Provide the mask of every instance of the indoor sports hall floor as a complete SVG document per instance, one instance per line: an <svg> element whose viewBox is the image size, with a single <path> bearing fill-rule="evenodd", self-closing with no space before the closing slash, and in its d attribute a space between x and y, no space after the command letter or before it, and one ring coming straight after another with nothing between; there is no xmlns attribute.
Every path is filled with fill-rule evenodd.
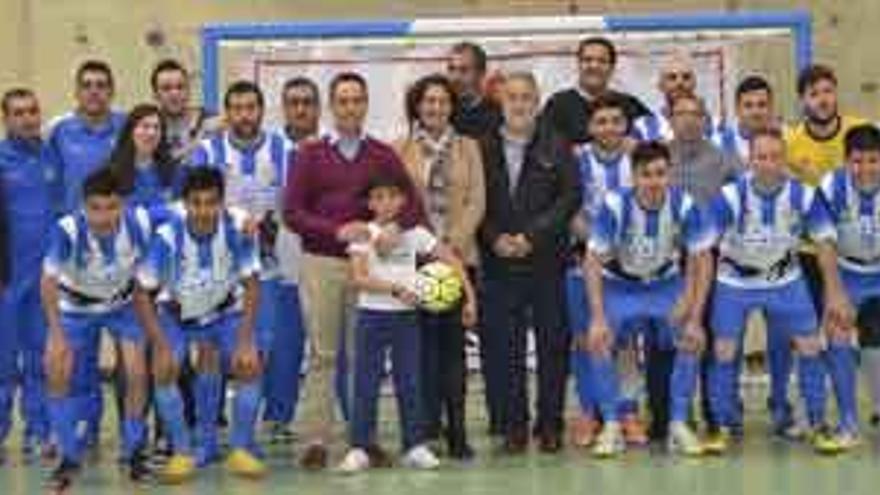
<svg viewBox="0 0 880 495"><path fill-rule="evenodd" d="M241 495L256 493L311 495L512 495L524 494L547 495L582 494L637 495L763 495L767 494L842 495L875 494L880 486L880 432L865 426L865 444L853 454L835 458L818 457L801 445L772 440L765 436L766 416L761 409L763 390L750 390L745 397L749 412L746 441L736 454L728 458L682 459L645 451L632 451L620 460L602 461L592 459L587 453L570 448L560 456L533 455L511 458L491 454L492 447L482 431L480 394L478 390L471 390L471 433L479 457L470 465L447 464L437 472L415 472L399 469L378 470L351 477L344 477L333 473L307 474L293 468L295 446L274 446L268 449L272 471L266 480L251 482L238 480L224 474L219 466L201 473L195 482L181 487L135 486L127 482L113 462L116 450L109 418L106 426L102 458L97 465L88 466L70 494L104 495L129 493L186 495L190 494ZM21 465L15 435L7 464L0 468L0 495L28 495L42 493L46 467ZM388 405L382 426L385 448L397 446L393 423L394 407Z"/></svg>

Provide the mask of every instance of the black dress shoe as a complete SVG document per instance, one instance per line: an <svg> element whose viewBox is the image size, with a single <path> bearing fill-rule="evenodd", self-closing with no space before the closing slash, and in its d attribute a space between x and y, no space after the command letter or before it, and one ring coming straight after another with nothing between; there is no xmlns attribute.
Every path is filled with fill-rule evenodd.
<svg viewBox="0 0 880 495"><path fill-rule="evenodd" d="M527 428L520 428L509 431L506 436L504 446L504 450L509 454L513 454L513 455L525 453L527 451L529 444L529 434Z"/></svg>
<svg viewBox="0 0 880 495"><path fill-rule="evenodd" d="M541 452L549 454L554 454L560 452L562 449L562 445L561 436L556 433L548 433L540 436L539 447Z"/></svg>

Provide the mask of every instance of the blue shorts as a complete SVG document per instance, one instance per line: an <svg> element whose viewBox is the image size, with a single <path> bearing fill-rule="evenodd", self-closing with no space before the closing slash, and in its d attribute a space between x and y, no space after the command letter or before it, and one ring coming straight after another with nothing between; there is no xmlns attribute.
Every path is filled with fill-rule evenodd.
<svg viewBox="0 0 880 495"><path fill-rule="evenodd" d="M802 277L780 287L747 289L716 282L712 304L711 327L716 339L730 339L741 342L750 312L761 309L764 314L768 331L773 333L784 332L791 337L804 337L818 334L818 320L806 282Z"/></svg>
<svg viewBox="0 0 880 495"><path fill-rule="evenodd" d="M193 343L205 343L210 344L220 351L222 366L224 370L228 370L238 342L238 332L243 317L239 311L224 314L204 325L181 325L176 318L164 310L160 310L160 324L177 361L181 363L187 356L188 350ZM257 340L258 350L266 351L267 349L259 347L259 343Z"/></svg>
<svg viewBox="0 0 880 495"><path fill-rule="evenodd" d="M659 348L666 349L674 348L676 337L676 330L670 323L670 316L684 288L683 280L679 275L668 279L645 283L616 279L604 278L604 291L605 311L608 324L615 334L617 346L624 346L645 333L645 339Z"/></svg>
<svg viewBox="0 0 880 495"><path fill-rule="evenodd" d="M138 344L145 343L145 334L137 318L132 304L128 303L120 308L110 312L97 314L65 312L61 313L61 325L69 338L78 338L82 336L90 339L94 333L99 339L101 330L107 329L113 338Z"/></svg>
<svg viewBox="0 0 880 495"><path fill-rule="evenodd" d="M127 304L121 308L111 312L102 314L72 313L62 313L60 323L74 358L74 368L71 376L70 391L71 396L80 396L90 393L100 382L100 374L98 368L101 331L107 329L114 338L138 344L145 344L145 337L131 304Z"/></svg>
<svg viewBox="0 0 880 495"><path fill-rule="evenodd" d="M568 325L571 332L576 335L585 332L588 328L590 323L589 312L589 301L582 271L578 268L570 268L566 273L565 280L566 300L566 304L568 319Z"/></svg>
<svg viewBox="0 0 880 495"><path fill-rule="evenodd" d="M853 306L857 308L863 304L866 299L873 297L880 297L880 274L868 274L856 272L840 267L839 270L842 282Z"/></svg>

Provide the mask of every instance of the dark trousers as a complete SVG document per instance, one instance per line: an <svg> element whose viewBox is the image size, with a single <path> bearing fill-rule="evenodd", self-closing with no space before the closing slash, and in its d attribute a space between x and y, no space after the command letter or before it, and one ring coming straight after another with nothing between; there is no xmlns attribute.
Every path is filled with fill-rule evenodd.
<svg viewBox="0 0 880 495"><path fill-rule="evenodd" d="M377 414L379 397L386 359L386 352L390 349L392 365L392 376L401 424L402 440L404 451L416 446L423 441L421 430L423 420L419 383L420 336L417 313L410 311L382 311L360 310L355 334L354 367L354 395L351 425L351 443L353 447L364 448L377 444L376 433Z"/></svg>
<svg viewBox="0 0 880 495"><path fill-rule="evenodd" d="M538 359L537 380L537 417L534 430L541 435L558 435L562 433L565 386L568 367L569 334L566 330L562 268L539 271L534 274L486 274L484 281L484 303L485 325L482 329L486 354L494 357L487 370L487 394L494 397L500 410L496 411L507 433L527 431L530 419L526 362L528 330L534 328Z"/></svg>
<svg viewBox="0 0 880 495"><path fill-rule="evenodd" d="M424 431L429 437L436 438L440 434L444 408L446 415L446 437L449 445L458 447L466 444L465 413L466 381L465 376L465 332L461 322L461 307L457 306L451 310L437 314L420 312L421 340L421 387L425 425Z"/></svg>

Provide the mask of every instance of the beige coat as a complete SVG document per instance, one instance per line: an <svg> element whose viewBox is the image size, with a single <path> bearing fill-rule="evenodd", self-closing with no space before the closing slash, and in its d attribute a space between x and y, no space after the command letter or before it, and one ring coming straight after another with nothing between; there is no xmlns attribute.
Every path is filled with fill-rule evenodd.
<svg viewBox="0 0 880 495"><path fill-rule="evenodd" d="M449 209L447 234L444 240L461 255L465 263L472 266L477 264L479 260L476 235L477 230L482 221L485 209L484 171L479 146L475 140L462 136L455 136L451 148L449 183L447 188ZM393 147L398 153L423 198L425 198L430 171L420 145L414 140L408 137L393 142Z"/></svg>

